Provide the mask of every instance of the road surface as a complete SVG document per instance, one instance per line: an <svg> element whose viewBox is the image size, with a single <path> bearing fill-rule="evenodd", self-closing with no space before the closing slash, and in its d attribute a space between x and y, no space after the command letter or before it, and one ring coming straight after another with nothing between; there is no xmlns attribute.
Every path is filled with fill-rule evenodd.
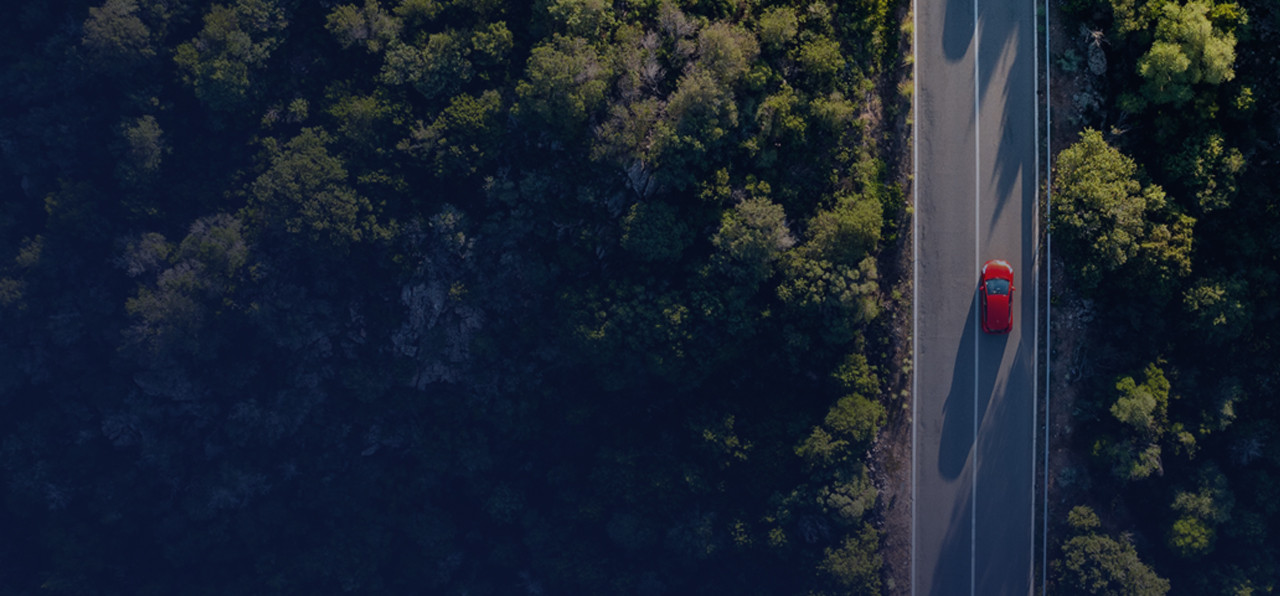
<svg viewBox="0 0 1280 596"><path fill-rule="evenodd" d="M1031 0L922 0L915 4L915 201L915 273L912 594L1025 595L1033 591L1035 386L1035 260L1037 179L1035 5ZM1014 331L1005 337L981 333L976 303L979 266L992 257L1008 260L1015 269Z"/></svg>

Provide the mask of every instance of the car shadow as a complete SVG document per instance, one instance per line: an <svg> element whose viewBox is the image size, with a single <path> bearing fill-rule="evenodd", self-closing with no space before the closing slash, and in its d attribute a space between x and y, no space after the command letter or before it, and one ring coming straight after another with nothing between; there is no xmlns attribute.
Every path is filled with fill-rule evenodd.
<svg viewBox="0 0 1280 596"><path fill-rule="evenodd" d="M980 418L984 413L996 381L1002 356L1008 340L1008 335L992 335L980 332L977 312L978 296L975 284L967 319L957 350L951 385L943 406L943 424L939 443L938 470L943 479L954 480L960 475L970 457L973 445L975 414ZM989 357L975 360L975 347Z"/></svg>

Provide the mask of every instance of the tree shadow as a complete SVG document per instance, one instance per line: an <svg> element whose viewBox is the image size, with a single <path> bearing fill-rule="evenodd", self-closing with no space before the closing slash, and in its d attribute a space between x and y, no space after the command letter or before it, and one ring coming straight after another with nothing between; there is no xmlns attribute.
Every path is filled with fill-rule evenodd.
<svg viewBox="0 0 1280 596"><path fill-rule="evenodd" d="M945 58L954 63L963 59L972 43L973 37L973 0L947 0L942 42Z"/></svg>
<svg viewBox="0 0 1280 596"><path fill-rule="evenodd" d="M1027 6L1004 2L981 2L979 6L979 45L978 49L979 99L987 109L982 112L989 115L994 111L999 117L999 123L991 130L998 131L998 135L981 135L984 147L995 147L990 183L994 188L995 207L991 220L992 228L1011 197L1034 196L1036 192L1035 167L1039 149L1034 143L1038 105L1035 75L1035 12ZM1008 77L999 79L1003 86L992 89L993 76L998 70ZM990 92L1000 93L993 103L987 101ZM1020 179L1021 189L1014 188Z"/></svg>
<svg viewBox="0 0 1280 596"><path fill-rule="evenodd" d="M1038 104L1035 91L1035 13L1033 9L1013 2L977 1L977 49L978 101L985 105L992 88L993 76L998 70L1008 73L1007 87L1000 87L999 125L989 129L1000 131L999 139L979 134L979 139L993 139L983 142L984 147L995 147L995 158L991 181L995 188L995 208L991 221L997 220L1022 173L1022 193L1035 193L1034 167L1038 149L1026 150L1026 137L1034 137ZM963 61L975 43L975 0L948 0L946 4L942 38L943 55L951 63ZM1025 105L1009 105L1010 88L1027 88Z"/></svg>

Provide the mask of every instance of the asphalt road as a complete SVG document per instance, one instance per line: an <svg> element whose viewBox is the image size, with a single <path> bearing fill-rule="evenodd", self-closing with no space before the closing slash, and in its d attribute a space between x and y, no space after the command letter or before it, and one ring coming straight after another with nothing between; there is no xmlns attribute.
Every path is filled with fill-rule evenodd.
<svg viewBox="0 0 1280 596"><path fill-rule="evenodd" d="M915 140L916 226L912 580L914 594L1024 595L1033 592L1035 433L1035 345L1036 134L1035 5L1032 0L927 0L916 2L916 71ZM1014 331L1006 336L991 336L980 331L976 301L979 266L990 258L1005 258L1015 269Z"/></svg>

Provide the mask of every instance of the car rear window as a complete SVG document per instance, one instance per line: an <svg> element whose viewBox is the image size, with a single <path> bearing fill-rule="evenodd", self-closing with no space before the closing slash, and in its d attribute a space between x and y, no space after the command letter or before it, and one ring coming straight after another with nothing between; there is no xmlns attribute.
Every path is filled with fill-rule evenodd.
<svg viewBox="0 0 1280 596"><path fill-rule="evenodd" d="M986 289L989 295L1004 295L1009 293L1010 284L1007 280L999 279L992 279L987 281Z"/></svg>

